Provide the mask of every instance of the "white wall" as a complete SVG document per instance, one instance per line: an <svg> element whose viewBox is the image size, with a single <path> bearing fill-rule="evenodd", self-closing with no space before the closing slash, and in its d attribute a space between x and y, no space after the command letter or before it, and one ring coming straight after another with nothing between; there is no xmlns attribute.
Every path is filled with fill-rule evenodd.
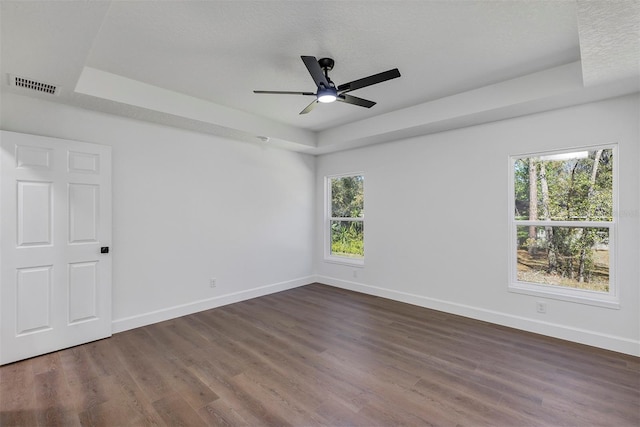
<svg viewBox="0 0 640 427"><path fill-rule="evenodd" d="M633 354L640 355L640 249L639 103L636 95L606 101L353 150L320 156L317 161L316 196L316 271L321 282L523 329ZM508 156L514 154L606 143L619 143L619 177L618 282L621 301L620 309L604 308L512 293L507 290L508 271ZM322 254L323 176L356 171L365 172L365 266L361 269L324 262ZM547 302L547 314L538 314L535 308L535 301Z"/></svg>
<svg viewBox="0 0 640 427"><path fill-rule="evenodd" d="M64 106L15 95L4 95L0 108L0 129L106 144L113 146L113 193L114 332L317 280L330 284L640 356L640 159L638 119L640 111L637 95L349 151L314 157ZM621 308L616 310L547 299L547 314L535 313L535 297L507 292L507 199L508 155L518 153L613 142L619 143L620 202L618 262ZM354 268L322 261L323 176L353 171L366 172L366 264L354 278ZM210 290L207 279L217 277L219 287ZM470 213L467 206L479 206Z"/></svg>
<svg viewBox="0 0 640 427"><path fill-rule="evenodd" d="M103 144L113 146L113 306L114 332L239 300L309 283L312 279L312 250L314 210L314 157L261 145L239 142L56 104L6 93L2 99L0 129ZM217 278L217 288L209 288L210 277Z"/></svg>

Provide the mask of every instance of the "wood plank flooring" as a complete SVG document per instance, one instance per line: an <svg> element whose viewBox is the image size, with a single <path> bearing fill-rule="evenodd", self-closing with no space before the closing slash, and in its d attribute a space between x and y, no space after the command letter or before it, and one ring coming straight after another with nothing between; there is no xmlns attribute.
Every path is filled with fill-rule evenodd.
<svg viewBox="0 0 640 427"><path fill-rule="evenodd" d="M0 426L165 426L227 425L232 426L409 426L640 426L640 359L331 287L315 284L120 333L107 339L0 367Z"/></svg>

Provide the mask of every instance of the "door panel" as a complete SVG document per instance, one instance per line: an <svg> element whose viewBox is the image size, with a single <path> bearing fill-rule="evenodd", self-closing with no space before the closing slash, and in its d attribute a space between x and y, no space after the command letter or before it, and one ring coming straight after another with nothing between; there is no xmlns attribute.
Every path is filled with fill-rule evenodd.
<svg viewBox="0 0 640 427"><path fill-rule="evenodd" d="M70 172L87 173L98 174L99 170L100 160L98 155L90 153L82 152L68 152L69 162L69 168Z"/></svg>
<svg viewBox="0 0 640 427"><path fill-rule="evenodd" d="M39 182L17 181L17 211L18 247L41 245L51 245L52 218L52 208L51 204L52 190L52 183L48 182Z"/></svg>
<svg viewBox="0 0 640 427"><path fill-rule="evenodd" d="M50 312L51 310L51 289L52 281L51 274L52 266L42 266L38 267L17 269L17 281L16 285L17 291L17 335L21 335L50 328L51 322Z"/></svg>
<svg viewBox="0 0 640 427"><path fill-rule="evenodd" d="M95 185L77 184L70 184L68 188L69 190L69 243L74 244L92 242L97 242L98 226L99 228L98 213L99 187Z"/></svg>
<svg viewBox="0 0 640 427"><path fill-rule="evenodd" d="M101 254L100 247L111 245L111 147L73 141L0 131L0 171L2 179L0 186L0 215L2 219L0 253L0 365L106 337L111 335L111 260L109 254Z"/></svg>
<svg viewBox="0 0 640 427"><path fill-rule="evenodd" d="M52 150L43 147L25 146L20 145L16 147L16 163L18 168L39 169L50 170L51 164Z"/></svg>
<svg viewBox="0 0 640 427"><path fill-rule="evenodd" d="M69 264L69 286L68 290L69 302L69 323L75 323L92 320L97 318L97 304L98 266L96 261L91 262L73 263Z"/></svg>

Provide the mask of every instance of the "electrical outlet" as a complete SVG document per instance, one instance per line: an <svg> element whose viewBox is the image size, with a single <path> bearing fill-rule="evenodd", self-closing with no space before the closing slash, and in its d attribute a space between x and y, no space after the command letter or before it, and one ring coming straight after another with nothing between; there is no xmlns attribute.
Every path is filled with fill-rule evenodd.
<svg viewBox="0 0 640 427"><path fill-rule="evenodd" d="M546 303L542 302L536 302L536 311L543 314L546 313Z"/></svg>
<svg viewBox="0 0 640 427"><path fill-rule="evenodd" d="M211 288L215 288L216 286L216 278L211 278L210 281L210 286Z"/></svg>

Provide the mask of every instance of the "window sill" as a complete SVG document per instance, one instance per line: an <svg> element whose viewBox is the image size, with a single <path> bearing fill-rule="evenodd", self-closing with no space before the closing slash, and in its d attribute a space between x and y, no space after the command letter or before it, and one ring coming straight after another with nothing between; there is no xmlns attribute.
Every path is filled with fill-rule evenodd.
<svg viewBox="0 0 640 427"><path fill-rule="evenodd" d="M330 263L336 264L347 265L353 267L357 267L361 268L364 267L364 259L360 259L344 257L329 256L325 256L324 261Z"/></svg>
<svg viewBox="0 0 640 427"><path fill-rule="evenodd" d="M569 288L559 288L552 286L539 285L519 282L509 284L509 291L511 292L533 296L559 300L588 305L597 306L610 309L620 309L620 305L619 301L616 297L608 295L603 295L597 292L573 289Z"/></svg>

